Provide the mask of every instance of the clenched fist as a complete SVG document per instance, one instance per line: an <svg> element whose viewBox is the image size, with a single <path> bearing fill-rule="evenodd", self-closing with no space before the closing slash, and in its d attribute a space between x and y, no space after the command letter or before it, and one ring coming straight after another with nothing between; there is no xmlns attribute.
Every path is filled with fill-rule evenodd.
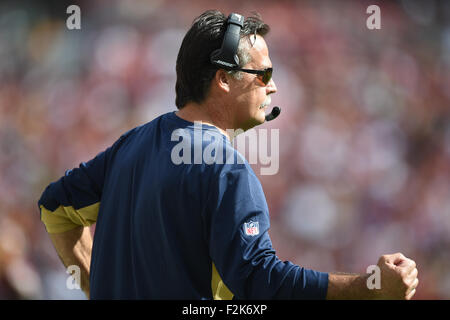
<svg viewBox="0 0 450 320"><path fill-rule="evenodd" d="M418 271L416 267L416 263L399 252L394 254L384 255L380 257L377 265L380 269L381 287L376 294L379 299L403 299L410 300L414 295L419 282L418 277Z"/></svg>

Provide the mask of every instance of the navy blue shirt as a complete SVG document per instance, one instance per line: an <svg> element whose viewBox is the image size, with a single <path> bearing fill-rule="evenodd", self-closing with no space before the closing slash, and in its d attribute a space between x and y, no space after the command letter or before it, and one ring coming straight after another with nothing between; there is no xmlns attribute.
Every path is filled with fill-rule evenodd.
<svg viewBox="0 0 450 320"><path fill-rule="evenodd" d="M277 257L269 236L269 212L262 187L249 164L218 129L212 126L185 121L172 112L163 115L122 135L111 147L77 168L67 171L63 177L47 187L38 203L41 210L41 217L50 233L53 225L61 227L58 232L82 225L96 223L90 272L90 295L92 299L209 299L217 298L254 299L325 299L329 274L306 269Z"/></svg>

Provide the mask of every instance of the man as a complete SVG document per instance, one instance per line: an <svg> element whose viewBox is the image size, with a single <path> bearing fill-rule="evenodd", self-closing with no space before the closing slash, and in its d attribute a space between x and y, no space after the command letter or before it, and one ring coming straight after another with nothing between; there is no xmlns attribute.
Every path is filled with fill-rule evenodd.
<svg viewBox="0 0 450 320"><path fill-rule="evenodd" d="M177 59L176 105L180 111L165 114L146 124L127 132L109 148L78 168L69 171L59 180L49 185L39 201L42 220L64 265L78 265L82 271L81 285L87 296L96 299L297 299L368 299L372 298L411 299L418 284L416 263L400 254L382 256L378 262L381 272L381 289L369 290L366 283L368 275L330 274L306 269L277 258L269 237L269 212L261 185L248 163L230 144L232 137L229 129L248 129L265 122L265 111L270 102L270 95L278 90L268 71L272 66L265 40L269 27L256 17L247 18L241 30L238 50L239 68L228 70L212 65L210 57L212 52L221 47L227 25L227 18L219 11L207 11L197 18L183 40ZM87 227L97 222L94 242ZM213 149L210 155L214 161L205 161L203 156ZM263 70L257 74L236 69Z"/></svg>

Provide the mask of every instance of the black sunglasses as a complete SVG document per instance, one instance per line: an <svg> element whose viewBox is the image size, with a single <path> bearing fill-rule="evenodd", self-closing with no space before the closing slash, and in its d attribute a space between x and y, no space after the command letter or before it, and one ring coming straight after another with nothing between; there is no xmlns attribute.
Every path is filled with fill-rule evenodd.
<svg viewBox="0 0 450 320"><path fill-rule="evenodd" d="M272 68L267 68L263 70L245 69L234 69L232 70L240 71L253 74L257 74L259 79L266 85L269 83L272 77L273 68L271 67Z"/></svg>

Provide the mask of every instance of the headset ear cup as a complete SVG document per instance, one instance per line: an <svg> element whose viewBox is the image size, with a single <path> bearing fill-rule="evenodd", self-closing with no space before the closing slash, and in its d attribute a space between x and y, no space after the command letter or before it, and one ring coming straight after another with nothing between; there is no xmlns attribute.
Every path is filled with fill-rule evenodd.
<svg viewBox="0 0 450 320"><path fill-rule="evenodd" d="M214 65L220 66L222 68L229 69L233 69L218 63L217 61L222 59L227 60L229 60L229 58L227 59L225 58L223 52L222 54L222 49L215 49L210 55L210 62ZM233 57L234 62L236 67L240 66L239 65L239 58L237 54L236 53Z"/></svg>
<svg viewBox="0 0 450 320"><path fill-rule="evenodd" d="M239 57L237 56L237 52L240 39L240 32L244 22L244 16L235 13L231 13L227 20L227 28L225 32L224 37L221 48L213 51L210 55L210 60L212 64L218 66L219 68L223 68L231 70L234 69L239 68Z"/></svg>

